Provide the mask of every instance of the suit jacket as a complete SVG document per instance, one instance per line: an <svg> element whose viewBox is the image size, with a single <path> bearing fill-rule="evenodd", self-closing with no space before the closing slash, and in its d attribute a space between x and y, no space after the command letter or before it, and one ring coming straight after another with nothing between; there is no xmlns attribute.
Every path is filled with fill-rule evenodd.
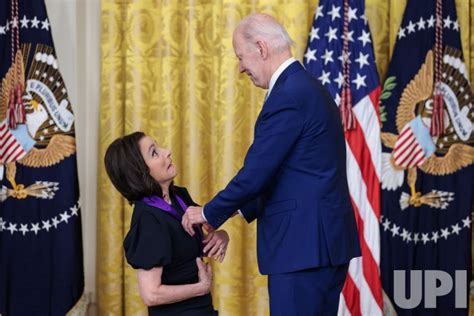
<svg viewBox="0 0 474 316"><path fill-rule="evenodd" d="M284 70L277 80L256 121L253 142L247 153L243 166L229 184L204 207L204 216L215 229L222 224L239 208L248 222L257 219L257 249L259 268L262 274L286 273L311 268L344 264L360 254L357 230L346 178L346 162L345 141L338 108L326 90L308 74L299 62L294 62Z"/></svg>

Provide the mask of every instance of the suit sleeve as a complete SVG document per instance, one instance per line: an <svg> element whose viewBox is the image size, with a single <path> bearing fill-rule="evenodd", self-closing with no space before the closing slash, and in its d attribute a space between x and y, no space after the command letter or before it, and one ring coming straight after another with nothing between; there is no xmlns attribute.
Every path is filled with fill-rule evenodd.
<svg viewBox="0 0 474 316"><path fill-rule="evenodd" d="M251 200L244 204L240 209L240 211L245 220L249 223L250 223L255 220L258 216L258 215L262 208L261 202L261 198L257 196L257 198Z"/></svg>
<svg viewBox="0 0 474 316"><path fill-rule="evenodd" d="M205 205L204 214L208 222L216 229L220 226L238 209L252 209L244 206L252 200L257 198L271 182L290 151L296 142L302 131L304 120L300 113L299 108L296 104L289 102L284 105L280 105L269 111L262 112L261 117L257 120L254 140L247 153L243 166L237 174L229 183L226 188L217 194L209 203ZM255 218L257 215L249 210L249 219Z"/></svg>

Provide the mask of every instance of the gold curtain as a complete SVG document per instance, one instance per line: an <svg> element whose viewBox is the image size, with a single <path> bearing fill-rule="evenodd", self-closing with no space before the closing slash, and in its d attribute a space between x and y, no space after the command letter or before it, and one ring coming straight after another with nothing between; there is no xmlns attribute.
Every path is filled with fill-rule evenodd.
<svg viewBox="0 0 474 316"><path fill-rule="evenodd" d="M97 270L97 288L99 315L146 315L146 310L138 295L135 272L124 262L122 240L130 224L131 209L113 188L106 175L103 160L106 148L115 138L140 129L155 138L159 144L172 150L173 159L179 170L175 183L186 186L197 203L204 203L225 186L241 165L253 135L253 127L264 96L264 91L253 87L249 79L238 73L238 64L233 52L231 39L233 30L239 20L253 11L269 13L277 18L288 30L296 44L292 52L301 61L317 2L313 0L134 0L102 0L101 65L101 94L98 185ZM266 279L258 274L255 247L255 224L249 225L235 216L224 225L232 238L224 264L213 264L214 282L212 291L215 306L222 315L268 315ZM366 12L372 32L380 77L384 78L406 1L400 0L366 0ZM474 0L457 0L456 4L461 27L464 52L467 65L473 65L474 25L470 20L474 7ZM473 79L474 67L469 67Z"/></svg>

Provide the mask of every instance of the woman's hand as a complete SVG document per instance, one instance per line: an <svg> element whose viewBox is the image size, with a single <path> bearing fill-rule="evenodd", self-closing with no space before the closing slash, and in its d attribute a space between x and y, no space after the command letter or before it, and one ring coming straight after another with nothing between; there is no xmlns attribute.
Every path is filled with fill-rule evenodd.
<svg viewBox="0 0 474 316"><path fill-rule="evenodd" d="M196 260L198 268L198 274L199 280L198 284L202 287L202 295L209 294L212 283L212 274L211 265L209 264L204 263L202 259L200 258L196 258Z"/></svg>
<svg viewBox="0 0 474 316"><path fill-rule="evenodd" d="M203 251L207 256L212 258L222 263L224 259L229 241L229 237L226 231L222 230L216 231L210 231L206 237L203 241L205 246Z"/></svg>
<svg viewBox="0 0 474 316"><path fill-rule="evenodd" d="M208 233L214 232L215 230L210 224L206 223L205 224L204 222L203 227L206 231Z"/></svg>

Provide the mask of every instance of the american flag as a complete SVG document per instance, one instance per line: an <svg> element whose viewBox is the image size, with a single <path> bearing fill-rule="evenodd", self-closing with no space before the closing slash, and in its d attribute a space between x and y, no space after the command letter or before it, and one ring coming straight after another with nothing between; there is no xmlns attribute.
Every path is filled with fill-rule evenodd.
<svg viewBox="0 0 474 316"><path fill-rule="evenodd" d="M307 70L325 86L340 107L343 86L346 81L350 90L350 102L354 126L345 132L347 156L347 174L349 187L358 227L362 256L351 261L345 284L340 299L338 315L382 315L383 303L380 275L380 233L379 229L380 211L380 193L381 153L379 109L380 84L376 68L371 36L365 12L364 0L321 0L315 14L304 58L304 64ZM344 70L343 60L348 60L348 67ZM347 74L348 82L343 75ZM345 46L347 54L343 54Z"/></svg>

